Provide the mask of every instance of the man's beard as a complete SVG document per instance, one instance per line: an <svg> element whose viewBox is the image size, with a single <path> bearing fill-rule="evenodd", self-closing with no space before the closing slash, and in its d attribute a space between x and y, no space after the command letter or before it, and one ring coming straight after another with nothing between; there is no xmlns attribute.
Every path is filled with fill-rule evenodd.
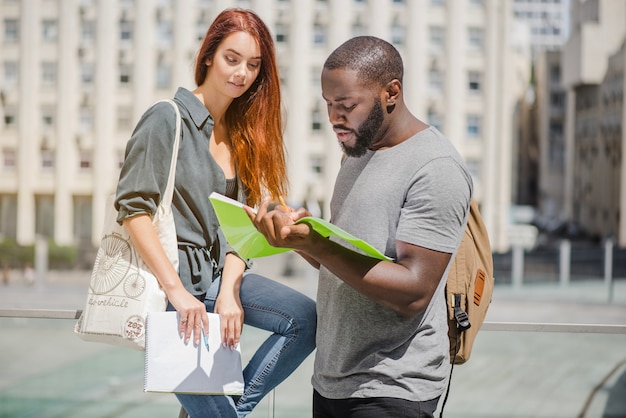
<svg viewBox="0 0 626 418"><path fill-rule="evenodd" d="M345 154L351 157L362 157L370 147L374 140L375 135L381 127L384 117L380 99L377 99L370 113L367 118L355 133L355 142L353 146L347 146L343 143L340 144Z"/></svg>

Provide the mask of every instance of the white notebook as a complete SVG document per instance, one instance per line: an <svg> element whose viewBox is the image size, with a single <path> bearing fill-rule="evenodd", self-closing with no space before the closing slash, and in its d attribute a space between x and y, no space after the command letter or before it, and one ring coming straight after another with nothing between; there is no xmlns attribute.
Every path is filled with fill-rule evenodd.
<svg viewBox="0 0 626 418"><path fill-rule="evenodd" d="M193 345L193 337L187 345L178 333L179 317L176 311L167 312L150 312L147 317L144 391L149 392L216 394L241 395L244 388L240 347L232 350L222 346L220 334L220 320L218 314L209 313L209 332L208 336L209 350L201 337L199 345Z"/></svg>

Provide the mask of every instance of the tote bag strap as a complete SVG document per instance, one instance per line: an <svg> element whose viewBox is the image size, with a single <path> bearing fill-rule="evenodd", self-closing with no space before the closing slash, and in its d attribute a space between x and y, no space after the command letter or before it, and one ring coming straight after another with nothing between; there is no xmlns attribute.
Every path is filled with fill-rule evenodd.
<svg viewBox="0 0 626 418"><path fill-rule="evenodd" d="M180 112L178 107L172 100L168 99L164 99L157 102L168 102L174 107L176 115L176 124L175 133L172 156L171 160L167 186L161 203L166 203L167 205L171 205L173 194L175 179L175 175L177 159L178 154L180 137L181 127L181 117Z"/></svg>

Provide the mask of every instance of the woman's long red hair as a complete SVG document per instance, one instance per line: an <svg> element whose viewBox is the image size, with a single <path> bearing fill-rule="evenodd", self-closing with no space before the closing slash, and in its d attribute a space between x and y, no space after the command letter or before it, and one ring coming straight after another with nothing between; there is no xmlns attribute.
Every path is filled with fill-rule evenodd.
<svg viewBox="0 0 626 418"><path fill-rule="evenodd" d="M233 158L239 176L246 190L248 204L259 204L265 191L275 198L285 195L288 184L286 174L285 154L281 110L280 83L273 40L270 31L261 19L252 11L240 9L227 9L219 14L209 28L199 51L195 71L195 82L199 86L204 82L208 69L206 61L213 58L219 44L229 35L236 32L247 32L258 42L261 54L261 65L259 73L255 81L243 95L233 100L226 112L224 119L231 142Z"/></svg>

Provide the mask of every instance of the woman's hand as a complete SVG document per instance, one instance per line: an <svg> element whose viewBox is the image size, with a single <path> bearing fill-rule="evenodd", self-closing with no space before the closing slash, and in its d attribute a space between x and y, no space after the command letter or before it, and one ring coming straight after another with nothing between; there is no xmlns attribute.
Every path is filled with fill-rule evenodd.
<svg viewBox="0 0 626 418"><path fill-rule="evenodd" d="M154 227L150 216L146 214L140 214L124 220L124 226L129 233L137 251L143 260L155 275L160 285L164 290L169 301L180 314L181 322L179 326L180 334L184 334L186 344L193 335L195 344L199 344L203 326L205 332L208 333L208 318L205 305L185 289L181 280L165 252Z"/></svg>
<svg viewBox="0 0 626 418"><path fill-rule="evenodd" d="M220 292L220 295L217 297L215 305L215 312L220 315L222 343L227 348L234 349L237 345L239 343L244 321L244 311L239 298L239 295L225 295Z"/></svg>
<svg viewBox="0 0 626 418"><path fill-rule="evenodd" d="M189 343L189 339L193 336L193 341L195 345L200 344L202 336L202 328L208 336L209 330L209 324L205 304L198 299L181 286L171 291L167 294L169 301L180 315L179 334L184 335L185 344ZM218 330L213 331L218 333Z"/></svg>

